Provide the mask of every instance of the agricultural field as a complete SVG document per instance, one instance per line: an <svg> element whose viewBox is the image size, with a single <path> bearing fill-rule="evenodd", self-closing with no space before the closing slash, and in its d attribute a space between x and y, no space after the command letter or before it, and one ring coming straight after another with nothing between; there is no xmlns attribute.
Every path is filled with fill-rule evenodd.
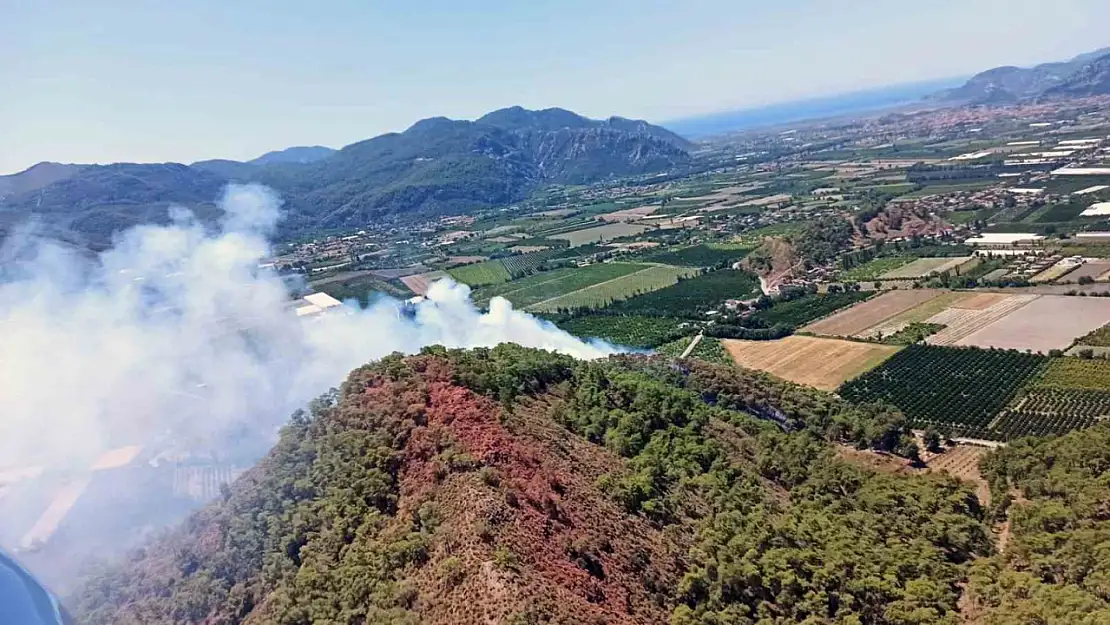
<svg viewBox="0 0 1110 625"><path fill-rule="evenodd" d="M981 329L967 334L955 344L1008 349L1031 350L1044 353L1054 349L1067 349L1077 338L1110 323L1110 300L1102 298L1045 295L1040 297L1032 296L1011 296L1011 298L1036 298Z"/></svg>
<svg viewBox="0 0 1110 625"><path fill-rule="evenodd" d="M758 278L742 270L723 269L708 272L693 278L682 280L673 285L656 291L631 298L613 305L613 309L632 314L643 314L657 316L672 316L704 319L704 313L722 306L727 299L746 299L760 293Z"/></svg>
<svg viewBox="0 0 1110 625"><path fill-rule="evenodd" d="M550 235L554 239L562 239L568 241L571 247L576 247L592 243L607 241L619 238L637 235L649 230L649 226L630 223L617 222L600 226Z"/></svg>
<svg viewBox="0 0 1110 625"><path fill-rule="evenodd" d="M694 332L695 328L677 319L629 315L625 316L593 314L573 318L557 323L560 328L582 338L598 338L614 344L643 349L653 348Z"/></svg>
<svg viewBox="0 0 1110 625"><path fill-rule="evenodd" d="M721 340L713 337L703 336L702 338L687 357L717 363L728 363L732 362L731 356L724 346Z"/></svg>
<svg viewBox="0 0 1110 625"><path fill-rule="evenodd" d="M964 341L968 337L1002 319L1040 297L1036 295L1010 295L994 293L977 293L930 317L925 321L946 326L944 330L930 337L928 341L931 345L946 346L957 345L987 347L989 345L981 345Z"/></svg>
<svg viewBox="0 0 1110 625"><path fill-rule="evenodd" d="M1047 389L1035 389L1030 391L1015 405L1002 411L989 427L992 437L1002 440L1010 440L1027 436L1042 436L1065 433L1072 430L1090 427L1110 414L1110 393L1094 391Z"/></svg>
<svg viewBox="0 0 1110 625"><path fill-rule="evenodd" d="M455 280L473 287L506 282L511 279L511 275L499 258L452 268L446 271Z"/></svg>
<svg viewBox="0 0 1110 625"><path fill-rule="evenodd" d="M861 265L837 273L837 279L841 281L850 281L859 282L876 280L882 275L900 268L914 261L913 257L898 256L875 258Z"/></svg>
<svg viewBox="0 0 1110 625"><path fill-rule="evenodd" d="M757 341L726 339L722 342L736 363L743 367L764 371L793 382L829 391L879 365L896 354L901 348L892 346L844 340L793 335L779 340Z"/></svg>
<svg viewBox="0 0 1110 625"><path fill-rule="evenodd" d="M316 291L325 293L341 301L357 300L360 306L365 307L373 300L376 294L384 294L396 298L410 297L412 293L407 289L392 282L383 280L371 274L357 275L338 280L332 279L309 285L314 287Z"/></svg>
<svg viewBox="0 0 1110 625"><path fill-rule="evenodd" d="M1076 340L1076 345L1096 347L1110 347L1110 325L1106 325L1094 330Z"/></svg>
<svg viewBox="0 0 1110 625"><path fill-rule="evenodd" d="M690 336L686 336L661 344L656 348L656 352L662 355L672 358L678 358L690 344L694 337ZM703 339L710 337L703 337Z"/></svg>
<svg viewBox="0 0 1110 625"><path fill-rule="evenodd" d="M706 336L702 337L687 357L716 363L729 363L733 362L731 357L723 345L721 339ZM657 352L663 355L674 358L680 357L696 337L685 337L660 345Z"/></svg>
<svg viewBox="0 0 1110 625"><path fill-rule="evenodd" d="M702 244L683 248L662 250L647 254L642 260L678 266L697 267L715 267L729 264L743 259L752 248L748 246L736 245Z"/></svg>
<svg viewBox="0 0 1110 625"><path fill-rule="evenodd" d="M1110 273L1110 262L1106 261L1088 261L1077 268L1066 276L1066 280L1073 282L1077 281L1081 278L1090 278L1094 280L1105 280L1106 273Z"/></svg>
<svg viewBox="0 0 1110 625"><path fill-rule="evenodd" d="M857 403L884 401L897 407L918 427L933 425L967 436L992 439L998 438L988 430L992 420L1022 386L1041 371L1049 359L1042 356L1009 351L909 345L881 366L843 385L837 392L846 399Z"/></svg>
<svg viewBox="0 0 1110 625"><path fill-rule="evenodd" d="M975 298L978 294L971 294L963 292L943 292L942 294L919 305L889 318L881 323L854 335L857 338L865 338L869 339L896 334L911 325L925 323L927 319L953 306L961 306L971 298ZM974 300L970 306L975 307Z"/></svg>
<svg viewBox="0 0 1110 625"><path fill-rule="evenodd" d="M1013 400L991 425L1000 438L1007 440L1024 436L1059 434L1093 425L1099 421L1110 417L1110 362L1067 357L1051 359L1043 371L1029 382L1025 391Z"/></svg>
<svg viewBox="0 0 1110 625"><path fill-rule="evenodd" d="M513 280L530 274L536 271L544 262L557 256L565 250L548 249L500 258L501 262Z"/></svg>
<svg viewBox="0 0 1110 625"><path fill-rule="evenodd" d="M925 462L930 472L944 472L958 479L975 484L977 497L982 505L987 506L991 503L989 485L980 473L979 462L990 451L987 447L972 445L958 445L930 458Z"/></svg>
<svg viewBox="0 0 1110 625"><path fill-rule="evenodd" d="M984 189L994 185L997 181L991 180L986 181L948 184L938 184L925 186L918 190L902 196L898 199L916 199L932 195L949 194Z"/></svg>
<svg viewBox="0 0 1110 625"><path fill-rule="evenodd" d="M914 308L945 293L945 291L930 289L900 289L886 292L879 296L865 301L817 322L805 326L800 330L814 334L838 336L854 336L877 325L894 316Z"/></svg>
<svg viewBox="0 0 1110 625"><path fill-rule="evenodd" d="M1024 221L1032 221L1036 223L1055 223L1068 222L1077 219L1084 210L1089 206L1090 202L1077 199L1065 202L1059 202L1052 205L1028 218Z"/></svg>
<svg viewBox="0 0 1110 625"><path fill-rule="evenodd" d="M1051 282L1063 277L1078 267L1077 265L1061 262L1050 266L1031 278L1030 282L1035 284Z"/></svg>
<svg viewBox="0 0 1110 625"><path fill-rule="evenodd" d="M946 327L940 324L922 323L911 323L889 335L876 335L875 338L885 344L894 345L909 345L925 341L930 336L944 329Z"/></svg>
<svg viewBox="0 0 1110 625"><path fill-rule="evenodd" d="M1110 391L1110 361L1066 357L1052 359L1041 375L1032 382L1033 387L1051 387L1065 389L1084 389Z"/></svg>
<svg viewBox="0 0 1110 625"><path fill-rule="evenodd" d="M605 307L613 303L675 285L680 279L696 275L699 270L691 268L674 267L663 265L647 266L647 267L635 272L585 287L557 297L550 298L526 307L529 311L553 312L563 310L573 310Z"/></svg>
<svg viewBox="0 0 1110 625"><path fill-rule="evenodd" d="M513 303L514 307L523 308L571 293L580 289L628 275L652 266L628 263L603 263L583 267L559 269L535 274L522 279L478 289L474 292L473 299L477 305L484 306L494 296L501 296Z"/></svg>
<svg viewBox="0 0 1110 625"><path fill-rule="evenodd" d="M598 219L608 222L625 222L639 220L658 211L660 207L657 204L652 206L644 206L624 209L599 215Z"/></svg>
<svg viewBox="0 0 1110 625"><path fill-rule="evenodd" d="M847 292L809 295L798 299L774 303L770 308L753 313L753 318L762 322L768 326L780 324L796 327L804 325L812 321L826 316L836 311L867 299L874 295L874 292L864 291L851 291Z"/></svg>
<svg viewBox="0 0 1110 625"><path fill-rule="evenodd" d="M909 263L882 274L879 279L913 279L925 277L934 274L945 273L956 269L972 261L974 257L943 257L939 258L918 258Z"/></svg>
<svg viewBox="0 0 1110 625"><path fill-rule="evenodd" d="M437 280L449 276L445 271L434 271L420 274L405 276L400 278L401 282L411 291L415 294L420 295L425 295L431 284Z"/></svg>

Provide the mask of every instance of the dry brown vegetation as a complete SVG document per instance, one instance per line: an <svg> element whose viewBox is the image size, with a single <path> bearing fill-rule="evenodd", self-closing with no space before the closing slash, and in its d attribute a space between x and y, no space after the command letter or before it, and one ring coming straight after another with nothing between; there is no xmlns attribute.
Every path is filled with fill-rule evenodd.
<svg viewBox="0 0 1110 625"><path fill-rule="evenodd" d="M435 271L416 275L402 277L400 280L414 293L418 295L424 295L433 282L447 275L444 271Z"/></svg>
<svg viewBox="0 0 1110 625"><path fill-rule="evenodd" d="M824 390L834 390L843 383L875 367L898 351L900 347L843 340L794 335L774 341L752 341L729 339L721 341L736 363L744 367L764 371L790 381Z"/></svg>

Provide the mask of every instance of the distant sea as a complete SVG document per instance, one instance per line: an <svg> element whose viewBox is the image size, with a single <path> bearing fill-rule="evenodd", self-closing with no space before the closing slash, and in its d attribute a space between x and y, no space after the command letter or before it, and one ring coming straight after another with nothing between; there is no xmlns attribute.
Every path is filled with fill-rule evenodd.
<svg viewBox="0 0 1110 625"><path fill-rule="evenodd" d="M662 122L662 126L687 138L696 138L766 126L870 111L913 103L942 90L959 86L966 81L966 77L908 83L815 98L772 104L759 107L714 113Z"/></svg>

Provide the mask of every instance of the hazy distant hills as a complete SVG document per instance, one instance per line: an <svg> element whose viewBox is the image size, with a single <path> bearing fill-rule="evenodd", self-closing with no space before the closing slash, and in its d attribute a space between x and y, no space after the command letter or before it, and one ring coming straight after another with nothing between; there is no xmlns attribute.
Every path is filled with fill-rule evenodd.
<svg viewBox="0 0 1110 625"><path fill-rule="evenodd" d="M1110 92L1110 74L1106 73L1110 61L1110 48L1103 48L1095 51L1077 56L1067 61L1047 63L1028 68L1009 66L998 67L976 74L960 87L937 94L935 99L946 102L973 104L999 104L1044 98L1094 95Z"/></svg>
<svg viewBox="0 0 1110 625"><path fill-rule="evenodd" d="M133 224L168 220L168 206L179 203L209 217L220 188L229 181L262 182L278 190L286 200L285 232L361 225L378 218L408 214L446 214L507 203L524 198L539 185L555 183L582 184L606 178L659 172L688 162L690 143L672 132L646 122L615 117L598 121L558 108L535 111L515 107L494 111L473 122L432 117L418 122L404 132L386 134L335 150L321 146L297 147L269 153L251 161L212 160L186 164L117 164L105 166L40 164L25 171L0 178L0 234L31 215L45 228L96 248L109 244L112 234Z"/></svg>
<svg viewBox="0 0 1110 625"><path fill-rule="evenodd" d="M921 102L923 98L962 84L962 77L894 85L793 101L775 103L757 107L711 113L666 122L666 127L687 137L697 138L806 120L820 119L865 112Z"/></svg>
<svg viewBox="0 0 1110 625"><path fill-rule="evenodd" d="M266 165L282 163L311 163L325 158L335 153L335 149L322 146L297 146L282 150L269 152L249 162L254 165Z"/></svg>

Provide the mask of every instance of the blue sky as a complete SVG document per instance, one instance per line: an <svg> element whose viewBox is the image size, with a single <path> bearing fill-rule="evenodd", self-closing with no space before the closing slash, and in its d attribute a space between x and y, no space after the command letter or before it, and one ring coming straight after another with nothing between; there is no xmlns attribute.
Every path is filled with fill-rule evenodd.
<svg viewBox="0 0 1110 625"><path fill-rule="evenodd" d="M1060 59L1109 44L1110 3L1105 0L793 0L675 0L470 0L344 0L192 0L176 2L126 0L0 0L0 173L16 171L36 162L190 161L208 158L251 158L271 149L307 144L341 145L404 127L433 114L467 119L506 105L559 106L597 117L613 114L659 120L888 84L964 75L999 64L1025 64Z"/></svg>

